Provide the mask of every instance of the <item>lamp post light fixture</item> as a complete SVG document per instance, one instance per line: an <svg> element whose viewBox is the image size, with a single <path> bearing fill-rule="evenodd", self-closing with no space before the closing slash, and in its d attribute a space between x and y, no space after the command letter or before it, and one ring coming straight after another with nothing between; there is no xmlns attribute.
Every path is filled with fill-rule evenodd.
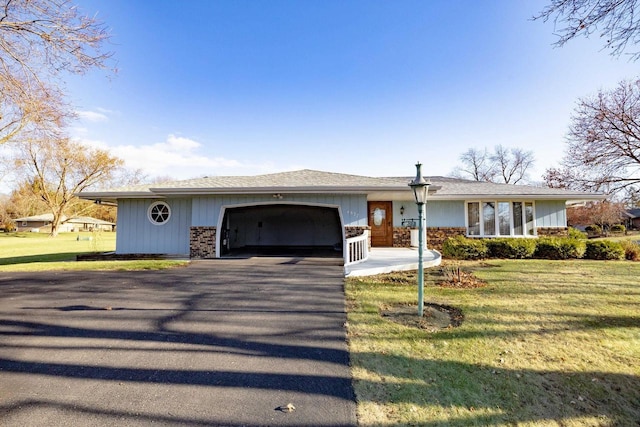
<svg viewBox="0 0 640 427"><path fill-rule="evenodd" d="M418 244L418 311L419 318L423 316L424 304L424 279L423 264L425 240L424 235L425 228L424 225L424 205L426 204L427 200L428 189L431 184L430 180L425 180L421 171L421 164L419 161L416 165L416 177L409 185L413 191L418 210L418 231L419 235Z"/></svg>

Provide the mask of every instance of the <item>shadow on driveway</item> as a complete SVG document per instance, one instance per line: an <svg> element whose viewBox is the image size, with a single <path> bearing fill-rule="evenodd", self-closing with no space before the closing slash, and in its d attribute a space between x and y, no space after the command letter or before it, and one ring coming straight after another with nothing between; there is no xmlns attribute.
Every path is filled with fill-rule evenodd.
<svg viewBox="0 0 640 427"><path fill-rule="evenodd" d="M237 425L355 426L355 410L344 324L346 320L343 284L343 266L331 259L256 258L241 260L198 261L186 268L160 271L114 272L0 273L0 424L7 426L30 425ZM297 408L291 412L278 410L291 403Z"/></svg>

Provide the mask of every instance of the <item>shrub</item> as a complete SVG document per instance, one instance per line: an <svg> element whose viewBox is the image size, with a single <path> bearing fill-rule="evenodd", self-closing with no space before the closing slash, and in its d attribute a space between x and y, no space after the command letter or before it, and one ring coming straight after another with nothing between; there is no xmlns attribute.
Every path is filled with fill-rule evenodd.
<svg viewBox="0 0 640 427"><path fill-rule="evenodd" d="M626 228L624 225L620 224L615 224L610 227L610 231L613 233L619 234L623 234L626 232Z"/></svg>
<svg viewBox="0 0 640 427"><path fill-rule="evenodd" d="M587 233L585 233L573 227L569 227L568 232L568 237L574 239L587 239Z"/></svg>
<svg viewBox="0 0 640 427"><path fill-rule="evenodd" d="M583 240L574 239L566 237L562 238L554 237L547 237L538 239L534 257L539 258L557 260L580 258L585 254L586 242Z"/></svg>
<svg viewBox="0 0 640 427"><path fill-rule="evenodd" d="M589 236L600 236L602 233L602 228L598 225L594 224L586 227L585 230Z"/></svg>
<svg viewBox="0 0 640 427"><path fill-rule="evenodd" d="M625 255L625 251L621 244L617 242L602 240L596 241L588 241L586 247L585 258L596 260L617 260L624 259Z"/></svg>
<svg viewBox="0 0 640 427"><path fill-rule="evenodd" d="M640 261L640 243L628 240L624 240L620 242L625 252L625 259L633 261Z"/></svg>
<svg viewBox="0 0 640 427"><path fill-rule="evenodd" d="M534 239L520 238L499 238L495 239L490 239L485 242L488 250L488 256L492 258L523 259L532 257L536 248L536 242Z"/></svg>
<svg viewBox="0 0 640 427"><path fill-rule="evenodd" d="M443 244L442 254L444 257L463 260L473 260L486 258L488 252L486 242L480 239L470 239L463 236L457 236L455 237L446 239Z"/></svg>

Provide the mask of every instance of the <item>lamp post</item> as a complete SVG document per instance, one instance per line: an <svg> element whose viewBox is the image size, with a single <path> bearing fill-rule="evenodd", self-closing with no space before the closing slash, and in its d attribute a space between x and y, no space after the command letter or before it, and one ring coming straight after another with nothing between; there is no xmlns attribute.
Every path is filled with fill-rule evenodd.
<svg viewBox="0 0 640 427"><path fill-rule="evenodd" d="M416 177L409 185L413 191L418 210L419 231L418 248L418 313L419 317L423 317L424 301L424 275L423 271L424 243L424 206L427 200L428 188L431 183L422 176L421 167L422 166L419 161L416 165Z"/></svg>

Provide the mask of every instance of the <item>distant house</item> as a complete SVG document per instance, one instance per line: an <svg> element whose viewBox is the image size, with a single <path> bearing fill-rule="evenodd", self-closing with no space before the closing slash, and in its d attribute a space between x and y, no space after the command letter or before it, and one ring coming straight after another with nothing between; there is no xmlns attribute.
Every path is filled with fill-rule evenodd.
<svg viewBox="0 0 640 427"><path fill-rule="evenodd" d="M109 222L90 217L76 217L68 218L64 216L58 230L60 232L102 231L114 231L115 227L114 223ZM38 232L48 233L51 232L51 224L53 220L53 214L48 213L39 215L14 219L17 231Z"/></svg>
<svg viewBox="0 0 640 427"><path fill-rule="evenodd" d="M634 209L629 209L625 211L625 226L629 229L640 229L640 208L632 208Z"/></svg>
<svg viewBox="0 0 640 427"><path fill-rule="evenodd" d="M112 203L118 206L116 254L176 254L197 258L216 258L234 255L243 251L255 254L271 254L282 248L289 250L321 249L341 253L347 264L354 253L348 242L362 235L372 247L411 247L418 214L412 191L408 184L414 177L370 177L309 170L251 176L218 176L152 185L133 186L102 191L80 193L78 197L102 203ZM438 249L447 237L459 235L471 237L499 237L506 236L528 238L567 234L566 205L576 202L604 199L600 194L528 186L486 183L446 177L431 177L426 219L428 247Z"/></svg>

